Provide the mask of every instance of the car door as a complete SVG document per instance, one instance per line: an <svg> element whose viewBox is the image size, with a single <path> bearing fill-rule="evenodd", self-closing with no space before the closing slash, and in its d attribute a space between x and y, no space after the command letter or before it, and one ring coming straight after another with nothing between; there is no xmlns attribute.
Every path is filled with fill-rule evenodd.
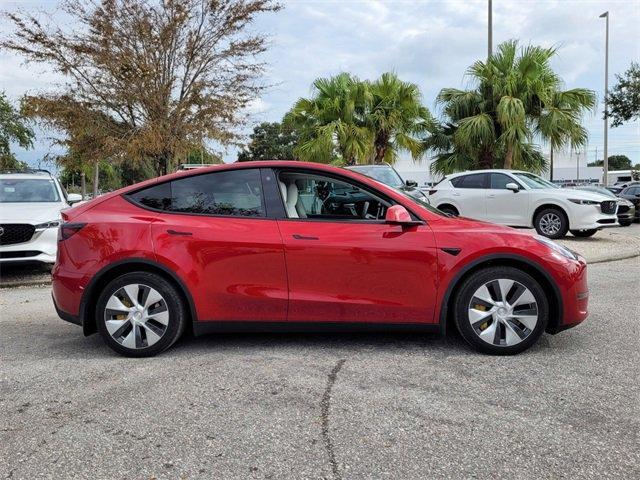
<svg viewBox="0 0 640 480"><path fill-rule="evenodd" d="M284 250L276 219L269 219L263 194L260 169L253 168L197 174L160 184L133 195L131 200L160 211L151 227L154 248L158 261L177 273L189 287L196 307L199 321L286 321L288 294Z"/></svg>
<svg viewBox="0 0 640 480"><path fill-rule="evenodd" d="M289 304L288 321L295 322L418 323L433 323L437 276L437 262L434 236L428 225L404 227L384 223L384 215L390 202L373 191L342 177L327 177L320 173L287 170L279 173L279 183L287 213L278 223L284 243L289 285Z"/></svg>
<svg viewBox="0 0 640 480"><path fill-rule="evenodd" d="M482 220L487 220L486 199L486 190L488 183L488 173L477 173L456 177L450 181L455 190L452 193L453 198L459 206L459 212L461 216Z"/></svg>
<svg viewBox="0 0 640 480"><path fill-rule="evenodd" d="M485 206L487 220L499 224L513 226L526 226L530 223L529 206L530 196L518 181L503 173L489 173L489 185L485 192L486 198ZM506 188L507 183L514 183L521 187L519 191L515 192Z"/></svg>

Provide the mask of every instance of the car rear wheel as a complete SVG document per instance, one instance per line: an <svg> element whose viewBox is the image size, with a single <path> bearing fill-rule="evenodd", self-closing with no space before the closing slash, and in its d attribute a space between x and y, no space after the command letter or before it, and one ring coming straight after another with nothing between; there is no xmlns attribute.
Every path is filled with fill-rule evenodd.
<svg viewBox="0 0 640 480"><path fill-rule="evenodd" d="M585 238L593 236L599 230L595 229L591 229L587 230L572 230L570 231L574 237Z"/></svg>
<svg viewBox="0 0 640 480"><path fill-rule="evenodd" d="M461 336L474 348L484 353L503 355L517 354L525 350L535 343L544 331L548 320L548 301L544 291L536 279L518 269L509 267L490 267L474 273L463 282L454 304L454 319Z"/></svg>
<svg viewBox="0 0 640 480"><path fill-rule="evenodd" d="M534 226L538 234L553 239L563 238L567 233L569 228L568 221L564 212L556 208L548 208L539 212L534 219Z"/></svg>
<svg viewBox="0 0 640 480"><path fill-rule="evenodd" d="M181 298L175 287L161 276L146 272L138 272L123 275L113 280L104 288L97 302L96 313L98 328L106 344L115 351L126 356L137 357L153 356L165 350L175 343L182 333L186 323L186 312Z"/></svg>

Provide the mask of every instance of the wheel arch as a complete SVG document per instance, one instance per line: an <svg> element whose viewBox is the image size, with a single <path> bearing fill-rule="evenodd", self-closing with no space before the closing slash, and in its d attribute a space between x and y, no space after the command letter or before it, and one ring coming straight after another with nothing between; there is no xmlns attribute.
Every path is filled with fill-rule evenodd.
<svg viewBox="0 0 640 480"><path fill-rule="evenodd" d="M177 274L162 264L145 258L131 258L109 264L95 274L85 289L81 301L79 315L82 322L84 336L87 336L97 332L95 314L96 304L101 291L100 287L105 285L112 280L125 273L142 272L154 273L162 277L174 285L188 308L190 322L197 322L197 315L193 299L187 287Z"/></svg>
<svg viewBox="0 0 640 480"><path fill-rule="evenodd" d="M448 207L456 211L459 216L460 214L460 210L456 205L449 201L445 201L441 203L440 202L436 208L440 209L444 207Z"/></svg>
<svg viewBox="0 0 640 480"><path fill-rule="evenodd" d="M532 276L540 283L544 290L552 293L553 297L549 299L549 317L546 331L550 333L556 332L562 324L563 308L562 296L556 283L540 264L522 256L511 254L496 254L480 258L467 264L460 270L449 284L442 300L439 319L440 325L440 332L444 335L450 321L452 322L453 306L458 288L466 278L478 271L488 267L503 266L517 268Z"/></svg>
<svg viewBox="0 0 640 480"><path fill-rule="evenodd" d="M568 213L566 209L561 205L554 203L545 202L534 209L533 214L531 218L531 224L535 226L535 220L537 216L542 210L547 209L555 209L560 211L564 216L570 228L570 218Z"/></svg>

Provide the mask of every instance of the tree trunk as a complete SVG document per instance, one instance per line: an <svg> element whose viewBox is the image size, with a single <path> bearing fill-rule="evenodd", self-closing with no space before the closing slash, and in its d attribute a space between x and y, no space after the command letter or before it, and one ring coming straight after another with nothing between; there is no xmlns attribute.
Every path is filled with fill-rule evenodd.
<svg viewBox="0 0 640 480"><path fill-rule="evenodd" d="M482 169L492 169L494 165L493 164L493 156L491 152L486 150L481 154L479 161L479 167Z"/></svg>
<svg viewBox="0 0 640 480"><path fill-rule="evenodd" d="M87 196L86 191L86 176L84 172L85 171L81 172L81 188L82 200L86 200Z"/></svg>
<svg viewBox="0 0 640 480"><path fill-rule="evenodd" d="M504 161L504 169L511 169L513 164L513 146L508 146Z"/></svg>
<svg viewBox="0 0 640 480"><path fill-rule="evenodd" d="M94 169L93 190L93 198L96 198L98 195L99 170L99 160L95 161Z"/></svg>
<svg viewBox="0 0 640 480"><path fill-rule="evenodd" d="M383 135L380 135L376 137L374 144L374 164L378 165L383 163L386 153L388 146L388 141L387 137Z"/></svg>
<svg viewBox="0 0 640 480"><path fill-rule="evenodd" d="M553 177L554 159L554 150L552 145L550 148L550 165L549 167L550 181L553 181Z"/></svg>

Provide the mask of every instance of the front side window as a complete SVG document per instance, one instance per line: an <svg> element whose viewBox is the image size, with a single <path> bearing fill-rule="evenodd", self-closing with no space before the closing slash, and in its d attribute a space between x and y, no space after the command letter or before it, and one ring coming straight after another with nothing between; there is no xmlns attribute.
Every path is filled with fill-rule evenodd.
<svg viewBox="0 0 640 480"><path fill-rule="evenodd" d="M510 183L518 183L513 179L505 174L499 173L492 173L490 176L490 189L507 189L506 185Z"/></svg>
<svg viewBox="0 0 640 480"><path fill-rule="evenodd" d="M130 198L134 201L150 208L172 212L222 216L261 217L266 216L261 185L260 174L257 169L245 169L232 171L211 173L191 176L153 186L131 194Z"/></svg>
<svg viewBox="0 0 640 480"><path fill-rule="evenodd" d="M355 185L328 177L306 173L282 172L279 176L279 185L288 218L324 219L329 220L383 220L390 204L365 190Z"/></svg>
<svg viewBox="0 0 640 480"><path fill-rule="evenodd" d="M483 174L474 174L466 175L452 179L451 182L454 187L458 188L477 189L481 189L486 188L487 181L487 174L481 173Z"/></svg>
<svg viewBox="0 0 640 480"><path fill-rule="evenodd" d="M48 203L61 202L60 196L53 179L0 179L0 203L36 203L41 202Z"/></svg>

